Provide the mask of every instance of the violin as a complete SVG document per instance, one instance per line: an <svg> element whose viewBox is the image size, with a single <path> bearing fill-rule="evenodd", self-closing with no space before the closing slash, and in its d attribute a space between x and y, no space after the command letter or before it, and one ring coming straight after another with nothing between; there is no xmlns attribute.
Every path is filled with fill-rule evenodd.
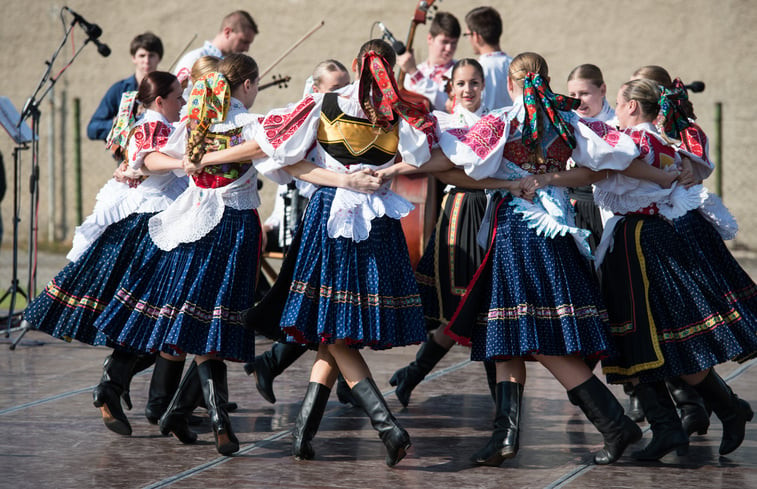
<svg viewBox="0 0 757 489"><path fill-rule="evenodd" d="M438 185L435 178L426 174L416 174L412 175L401 175L394 178L391 185L392 190L412 203L416 207L400 221L405 235L412 266L414 270L422 256L431 234L435 226L440 205L438 198ZM435 0L422 0L417 3L410 26L406 44L408 51L412 48L416 27L431 19L429 12ZM400 70L397 81L400 92L404 98L415 100L423 99L429 112L432 107L430 101L421 95L403 88L405 72Z"/></svg>
<svg viewBox="0 0 757 489"><path fill-rule="evenodd" d="M272 77L272 81L262 84L258 84L258 91L260 91L274 86L278 86L280 88L288 88L288 82L291 81L291 76L283 76L279 74Z"/></svg>

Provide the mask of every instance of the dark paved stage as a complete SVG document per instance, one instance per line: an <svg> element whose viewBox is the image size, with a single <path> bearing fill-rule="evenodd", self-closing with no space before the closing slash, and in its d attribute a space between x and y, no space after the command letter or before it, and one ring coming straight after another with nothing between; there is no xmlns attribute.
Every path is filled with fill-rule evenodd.
<svg viewBox="0 0 757 489"><path fill-rule="evenodd" d="M149 380L149 371L136 377L132 385L133 410L128 413L135 433L127 438L107 431L91 401L91 389L99 379L101 362L108 350L57 341L39 332L30 331L14 351L0 343L0 434L0 487L79 488L185 487L190 488L248 487L253 488L549 488L719 488L740 489L757 487L757 422L749 424L744 445L725 459L717 455L722 426L715 418L707 436L694 436L688 456L667 455L661 463L641 464L626 456L612 466L592 466L591 455L601 444L601 437L576 407L572 406L558 383L538 364L529 365L522 421L521 449L517 457L498 468L474 467L467 458L488 440L493 410L481 364L468 362L468 350L457 345L433 374L415 390L408 409L402 409L387 381L394 370L413 359L417 346L381 352L366 352L366 359L397 417L409 432L414 445L409 455L393 470L384 465L384 447L361 410L340 405L333 394L314 444L316 460L297 463L289 454L290 432L306 387L313 356L310 352L276 380L277 405L268 404L256 391L253 377L247 377L240 364L229 364L230 398L241 406L231 417L242 447L236 456L228 458L217 455L208 423L200 426L198 444L186 447L173 438L163 436L142 416ZM743 365L725 364L719 370L736 391L757 409L757 369L754 361ZM260 339L259 352L267 348L271 342ZM622 397L622 389L613 386L613 391ZM645 441L652 435L646 430Z"/></svg>

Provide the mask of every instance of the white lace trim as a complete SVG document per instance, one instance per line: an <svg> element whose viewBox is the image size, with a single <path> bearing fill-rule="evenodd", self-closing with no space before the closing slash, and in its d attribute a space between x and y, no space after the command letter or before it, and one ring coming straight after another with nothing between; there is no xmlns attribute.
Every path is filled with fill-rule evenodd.
<svg viewBox="0 0 757 489"><path fill-rule="evenodd" d="M351 239L357 243L368 238L371 228L371 220L385 215L394 219L399 219L406 216L414 207L411 203L386 187L382 188L373 194L361 193L342 188L337 188L334 197L327 225L329 237L336 238L342 237Z"/></svg>
<svg viewBox="0 0 757 489"><path fill-rule="evenodd" d="M703 185L696 185L687 190L682 187L674 187L667 202L657 204L660 214L666 218L671 220L681 217L691 210L697 209L715 228L724 239L733 239L738 229L736 220L722 203L719 197L710 193ZM613 246L613 230L618 221L625 216L619 215L612 218L606 222L601 241L595 252L596 259L595 266L598 270L606 254ZM648 204L633 210L641 209L652 204Z"/></svg>
<svg viewBox="0 0 757 489"><path fill-rule="evenodd" d="M537 235L552 238L568 234L574 239L580 253L588 259L594 259L588 241L590 231L575 226L575 219L574 212L567 196L567 188L550 187L537 190L533 202L517 197L508 204L515 208L515 213L522 216L530 229L534 229Z"/></svg>
<svg viewBox="0 0 757 489"><path fill-rule="evenodd" d="M170 251L180 244L197 241L214 229L221 220L226 206L239 210L253 209L258 207L260 202L257 190L257 172L253 166L240 177L230 184L223 187L212 189L197 187L193 180L185 191L167 208L150 219L149 230L151 238L157 247L165 251Z"/></svg>
<svg viewBox="0 0 757 489"><path fill-rule="evenodd" d="M399 219L406 216L415 207L408 201L389 189L388 185L371 194L358 192L343 188L337 188L333 199L327 224L328 235L332 238L344 237L359 242L368 238L372 226L371 221L376 218L387 216L394 219ZM353 165L348 169L344 167L329 169L341 173L350 173L359 171L364 168L382 169L391 166L391 162L380 166L360 165Z"/></svg>
<svg viewBox="0 0 757 489"><path fill-rule="evenodd" d="M103 186L96 196L96 203L93 211L82 224L76 227L73 240L72 248L67 255L67 259L74 261L81 257L86 251L104 232L107 227L118 222L135 213L148 213L159 212L167 208L187 187L187 176L178 176L172 172L167 174L150 176L136 188L131 188L126 184L120 183L112 179Z"/></svg>
<svg viewBox="0 0 757 489"><path fill-rule="evenodd" d="M708 222L710 222L724 240L730 240L734 239L738 231L738 224L735 218L723 203L719 196L712 193L708 193L706 200L698 210Z"/></svg>

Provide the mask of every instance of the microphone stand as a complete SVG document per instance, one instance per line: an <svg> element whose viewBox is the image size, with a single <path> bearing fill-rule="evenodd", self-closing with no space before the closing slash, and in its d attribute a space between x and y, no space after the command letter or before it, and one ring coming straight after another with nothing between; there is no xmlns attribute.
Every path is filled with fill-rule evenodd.
<svg viewBox="0 0 757 489"><path fill-rule="evenodd" d="M45 61L46 68L35 91L25 104L16 127L21 126L27 118L31 118L31 153L32 165L30 177L30 213L29 236L28 271L28 284L26 296L18 286L17 271L18 225L19 219L17 207L14 202L13 275L13 280L10 288L6 294L11 296L10 309L8 313L8 327L6 333L7 338L12 331L21 331L20 335L11 343L10 349L14 350L25 334L33 326L23 319L19 327L13 328L12 323L14 314L16 294L20 294L27 299L27 306L34 297L36 288L36 267L39 193L39 140L40 104L52 89L57 81L73 62L84 48L92 39L88 38L79 48L68 62L57 75L51 76L52 67L60 52L68 40L71 32L78 21L75 17L68 26L64 28L64 38L49 60ZM21 144L14 151L14 194L17 190L20 159L17 154L23 149L27 149L26 144ZM61 9L61 20L65 24Z"/></svg>

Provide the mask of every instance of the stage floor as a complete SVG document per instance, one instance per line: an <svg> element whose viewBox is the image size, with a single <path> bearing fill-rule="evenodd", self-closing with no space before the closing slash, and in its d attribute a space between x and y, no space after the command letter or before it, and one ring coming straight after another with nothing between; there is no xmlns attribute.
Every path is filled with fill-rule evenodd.
<svg viewBox="0 0 757 489"><path fill-rule="evenodd" d="M413 394L409 408L402 409L387 381L395 369L413 360L417 347L404 347L381 352L366 352L365 356L394 413L411 435L413 446L408 456L394 469L384 466L384 447L361 410L340 405L333 393L314 443L316 460L297 462L290 455L291 429L307 384L313 353L309 352L274 382L278 403L269 405L257 392L253 377L246 376L240 364L229 364L230 397L241 406L231 417L242 448L233 458L217 455L208 423L198 426L199 440L195 445L183 445L171 437L165 437L142 416L151 370L135 377L132 386L133 410L128 413L134 432L130 438L107 431L92 403L91 389L99 380L101 364L108 350L57 341L39 332L30 331L14 351L0 343L0 487L83 488L181 487L186 488L446 488L720 488L739 489L757 487L757 422L747 425L747 438L739 450L724 458L717 453L722 432L720 422L715 418L707 436L694 436L687 457L671 454L658 463L639 463L626 456L611 466L593 466L591 456L601 445L601 437L577 408L571 405L559 384L539 365L529 364L522 420L521 448L517 457L496 468L473 466L467 459L489 439L493 410L481 364L469 362L467 349L457 345ZM726 364L718 369L737 392L757 409L757 369L754 361L742 365ZM261 353L271 344L262 338L257 346ZM620 386L611 389L626 403ZM646 443L651 434L644 423Z"/></svg>

